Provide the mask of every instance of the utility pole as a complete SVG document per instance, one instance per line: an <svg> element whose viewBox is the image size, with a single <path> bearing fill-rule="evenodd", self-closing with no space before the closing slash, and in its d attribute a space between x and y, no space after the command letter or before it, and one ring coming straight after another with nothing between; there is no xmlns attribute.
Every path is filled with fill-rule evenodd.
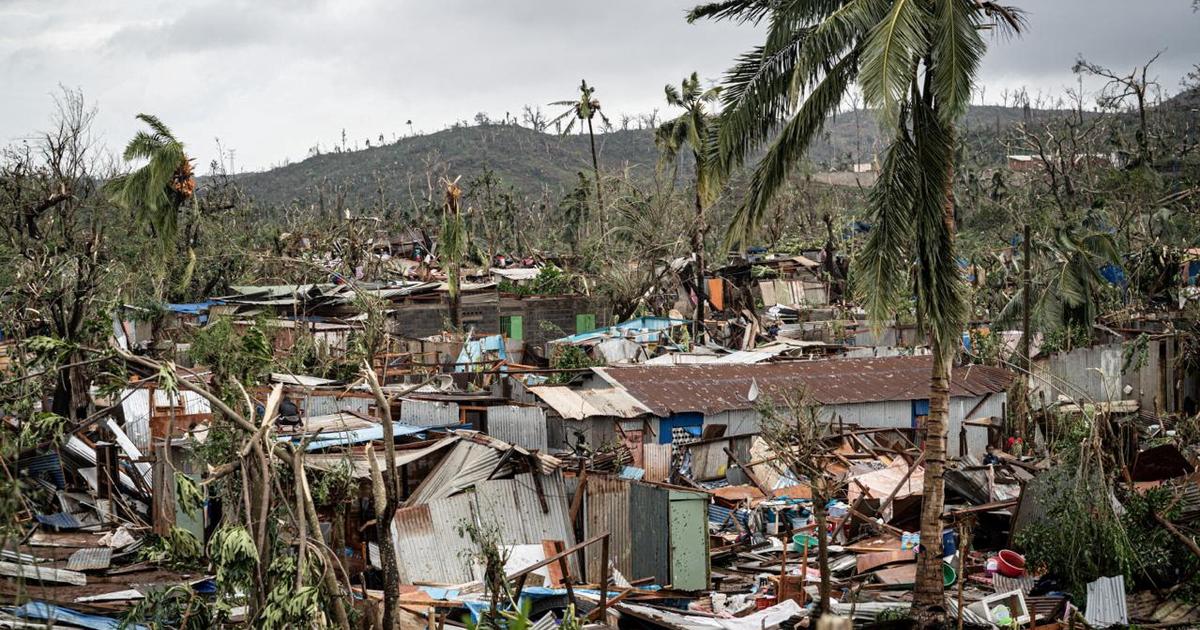
<svg viewBox="0 0 1200 630"><path fill-rule="evenodd" d="M1031 234L1030 225L1026 223L1023 229L1023 239L1022 243L1023 255L1022 272L1023 280L1022 299L1023 303L1022 314L1022 353L1025 372L1023 376L1026 385L1024 393L1028 399L1029 384L1033 366L1031 352L1031 310L1032 306L1031 285ZM1025 417L1023 412L1018 422L1018 437L1024 439L1025 427Z"/></svg>

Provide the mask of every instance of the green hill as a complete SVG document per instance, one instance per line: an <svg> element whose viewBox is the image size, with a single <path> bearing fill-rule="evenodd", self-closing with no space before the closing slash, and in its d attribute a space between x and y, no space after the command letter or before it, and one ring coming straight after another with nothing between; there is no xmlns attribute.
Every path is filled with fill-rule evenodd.
<svg viewBox="0 0 1200 630"><path fill-rule="evenodd" d="M267 171L237 175L236 182L260 205L271 207L297 205L334 204L340 196L349 207L376 207L381 195L390 203L407 203L412 198L421 199L427 192L428 178L463 176L464 182L489 168L524 195L536 196L545 193L556 200L577 181L577 172L590 172L591 164L587 135L558 136L511 124L487 124L478 126L459 126L432 134L402 138L390 144L355 151L327 153ZM841 114L830 120L822 137L810 150L809 157L819 170L838 170L856 162L870 161L884 149L873 112L860 110ZM609 172L628 169L634 178L651 176L658 156L651 130L624 130L598 135L596 140L602 168ZM1052 112L994 106L972 107L962 125L963 133L987 162L1001 163L1005 150L998 140L1002 132L1028 117L1038 119Z"/></svg>

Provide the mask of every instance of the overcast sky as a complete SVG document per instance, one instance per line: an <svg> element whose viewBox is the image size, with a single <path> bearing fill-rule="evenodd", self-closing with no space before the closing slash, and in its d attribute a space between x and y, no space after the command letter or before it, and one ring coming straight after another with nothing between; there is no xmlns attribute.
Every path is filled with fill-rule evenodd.
<svg viewBox="0 0 1200 630"><path fill-rule="evenodd" d="M737 55L762 37L753 27L724 24L686 24L682 15L694 2L683 0L606 0L591 3L560 0L349 0L0 0L0 143L12 142L46 127L52 98L59 85L80 89L98 107L97 130L109 147L118 148L132 133L137 112L155 113L166 121L199 159L202 172L216 155L216 139L236 152L236 170L262 169L287 159L301 160L310 146L334 144L345 127L352 142L408 134L407 119L417 131L434 131L484 110L497 119L526 105L571 98L581 77L594 85L607 113L642 113L660 105L663 85L695 70L715 80ZM1069 68L1080 53L1095 61L1127 69L1161 49L1166 50L1153 71L1168 92L1176 92L1181 78L1200 58L1200 17L1187 0L1010 0L1028 10L1029 29L1021 39L993 44L982 75L987 101L997 101L1002 89L1028 85L1030 92L1058 93L1076 81Z"/></svg>

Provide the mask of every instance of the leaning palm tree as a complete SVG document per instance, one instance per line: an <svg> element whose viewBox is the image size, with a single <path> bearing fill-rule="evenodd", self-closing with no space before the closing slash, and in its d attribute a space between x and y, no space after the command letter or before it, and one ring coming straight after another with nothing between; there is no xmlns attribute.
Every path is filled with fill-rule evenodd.
<svg viewBox="0 0 1200 630"><path fill-rule="evenodd" d="M954 246L955 229L952 194L955 123L968 106L979 64L986 48L980 29L999 26L1005 32L1016 32L1022 24L1019 11L984 0L726 0L694 8L688 19L726 19L768 25L765 43L740 56L726 78L720 124L710 143L710 157L725 177L764 145L767 152L754 167L746 197L736 211L730 233L732 242L744 242L757 226L775 196L804 157L806 150L856 82L867 106L875 110L891 141L869 201L875 219L871 235L854 269L855 287L874 323L889 320L915 289L917 315L932 344L930 412L924 429L926 460L921 526L921 546L914 596L914 611L923 624L937 623L944 596L940 560L950 372L967 312Z"/></svg>
<svg viewBox="0 0 1200 630"><path fill-rule="evenodd" d="M587 85L586 80L581 80L580 95L577 100L566 100L549 103L553 106L562 106L568 108L549 122L556 125L565 119L569 119L568 123L562 129L562 136L571 133L577 121L585 121L590 143L590 149L595 181L597 205L597 217L602 213L603 206L601 190L601 182L593 126L593 118L599 115L605 126L611 125L610 121L601 111L601 106L599 101L593 97L596 88Z"/></svg>
<svg viewBox="0 0 1200 630"><path fill-rule="evenodd" d="M125 161L146 160L145 164L130 173L115 177L106 184L105 190L111 202L117 206L133 212L139 223L147 226L164 250L174 242L178 229L179 209L194 196L196 186L191 163L184 150L184 146L156 116L142 113L136 117L150 128L149 132L140 130L128 143L122 155Z"/></svg>
<svg viewBox="0 0 1200 630"><path fill-rule="evenodd" d="M704 147L705 139L715 127L715 116L709 113L709 107L718 102L720 87L703 89L697 74L693 72L690 76L684 79L679 87L669 84L664 87L668 105L685 110L677 117L662 124L656 131L655 140L660 150L663 163L675 165L680 152L686 147L690 150L695 166L695 182L694 201L695 217L690 236L693 256L697 304L693 327L693 337L698 343L703 341L705 308L707 293L704 278L704 238L707 230L704 215L706 206L712 203L719 189L719 183L709 167Z"/></svg>

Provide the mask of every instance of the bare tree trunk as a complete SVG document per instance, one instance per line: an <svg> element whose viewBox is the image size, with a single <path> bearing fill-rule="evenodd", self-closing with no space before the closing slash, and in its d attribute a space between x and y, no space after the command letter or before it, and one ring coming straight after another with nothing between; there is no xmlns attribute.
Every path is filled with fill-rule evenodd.
<svg viewBox="0 0 1200 630"><path fill-rule="evenodd" d="M699 179L697 179L697 187L695 195L695 224L692 234L692 247L695 260L695 278L697 301L693 331L694 343L702 343L706 330L704 324L707 294L707 288L704 275L704 235L705 229L703 204L699 187Z"/></svg>
<svg viewBox="0 0 1200 630"><path fill-rule="evenodd" d="M384 474L380 474L379 467L372 450L368 450L374 488L374 501L376 517L376 528L380 551L380 559L384 569L384 629L389 630L396 628L398 623L399 571L391 534L392 523L399 501L395 459L394 427L391 416L390 404L383 392L369 361L364 363L364 375L373 392L382 419L384 450L386 461Z"/></svg>
<svg viewBox="0 0 1200 630"><path fill-rule="evenodd" d="M826 481L822 479L819 483L823 487L814 499L813 504L815 518L817 527L816 531L818 542L818 565L820 573L820 579L818 593L817 613L819 617L829 612L828 608L831 595L831 582L829 564L829 547L827 527L827 517L826 504L828 500L826 492ZM801 576L802 583L806 582L806 576Z"/></svg>
<svg viewBox="0 0 1200 630"><path fill-rule="evenodd" d="M949 407L949 388L953 357L952 349L943 348L935 338L933 345L933 364L931 378L930 407L924 434L925 468L923 482L923 497L921 513L921 543L914 594L914 604L918 609L929 610L943 606L944 590L942 568L942 514L944 506L944 475Z"/></svg>
<svg viewBox="0 0 1200 630"><path fill-rule="evenodd" d="M955 349L950 339L941 339L937 334L931 335L932 365L930 379L930 407L925 426L923 444L925 459L920 535L921 549L919 555L913 602L915 616L923 627L937 627L944 621L944 588L942 568L942 515L945 499L944 474L950 403L950 382ZM947 170L943 221L952 243L956 230L953 195L954 168L952 161ZM948 133L953 139L953 128Z"/></svg>
<svg viewBox="0 0 1200 630"><path fill-rule="evenodd" d="M587 121L591 155L593 165L596 189L597 209L597 218L603 221L603 205L601 189L601 181L597 155L591 118L589 117Z"/></svg>

